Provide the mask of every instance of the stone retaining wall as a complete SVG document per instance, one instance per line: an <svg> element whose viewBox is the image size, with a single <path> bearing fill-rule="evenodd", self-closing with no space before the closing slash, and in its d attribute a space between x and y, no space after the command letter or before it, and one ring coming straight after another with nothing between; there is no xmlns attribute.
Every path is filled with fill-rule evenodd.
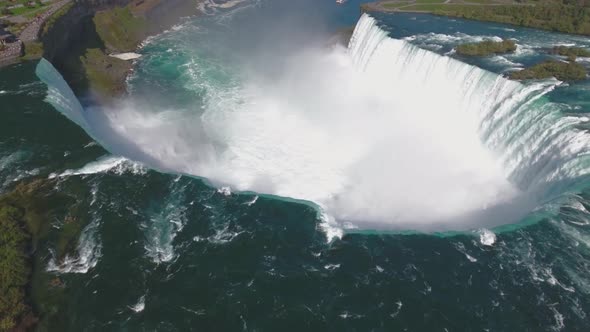
<svg viewBox="0 0 590 332"><path fill-rule="evenodd" d="M5 44L5 49L0 52L0 66L12 63L20 57L23 53L23 44L21 40L11 43Z"/></svg>

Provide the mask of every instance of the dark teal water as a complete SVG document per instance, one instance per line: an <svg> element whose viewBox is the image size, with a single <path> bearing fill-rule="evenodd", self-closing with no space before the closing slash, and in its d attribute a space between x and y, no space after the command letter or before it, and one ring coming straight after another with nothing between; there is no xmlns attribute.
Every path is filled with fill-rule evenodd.
<svg viewBox="0 0 590 332"><path fill-rule="evenodd" d="M66 263L54 262L51 250L57 245L50 239L40 251L50 272L64 281L64 300L54 316L46 312L39 330L64 331L403 331L584 331L589 330L590 290L590 216L589 191L581 189L577 200L559 207L552 217L517 230L499 233L493 247L482 244L478 237L468 234L446 237L429 235L351 234L327 242L315 209L310 206L247 194L227 194L190 177L159 173L134 162L110 156L79 128L43 101L47 89L34 75L35 64L31 63L0 70L0 187L4 192L20 179L56 176L55 190L73 197L81 213L80 220L85 226L77 247ZM158 43L149 45L142 51L148 55L137 69L136 81L131 81L135 93L158 84L161 88L149 100L157 105L192 105L195 96L178 90L171 82L186 83L173 58L187 55L173 50L175 36L163 35ZM443 19L417 16L380 16L384 25L403 32L395 37L417 36L432 32L452 35L456 30L467 35L497 35L504 26ZM324 28L352 25L358 16L354 2L342 10L325 1L319 18L336 18ZM582 107L576 111L585 112L585 82L567 89L553 91L549 96ZM63 216L56 216L52 230L56 235L63 226ZM160 58L157 47L171 48L172 58ZM516 33L549 36L555 35L514 28ZM518 62L534 61L524 55ZM228 82L228 77L219 77L219 82ZM429 24L415 24L421 18ZM476 64L486 67L487 60ZM447 43L438 52L446 52Z"/></svg>

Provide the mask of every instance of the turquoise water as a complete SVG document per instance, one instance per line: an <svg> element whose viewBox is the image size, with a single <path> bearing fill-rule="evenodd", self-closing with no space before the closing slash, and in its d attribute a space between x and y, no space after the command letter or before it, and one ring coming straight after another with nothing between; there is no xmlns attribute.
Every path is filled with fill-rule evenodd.
<svg viewBox="0 0 590 332"><path fill-rule="evenodd" d="M557 197L516 222L529 226L514 228L509 222L490 245L478 230L445 237L422 234L390 234L361 226L329 241L316 207L253 193L236 194L222 184L174 174L174 166L189 174L200 159L192 159L183 154L185 145L195 150L201 147L195 128L204 125L192 115L206 113L207 105L226 102L236 94L210 94L214 92L234 92L262 70L268 79L287 65L258 56L261 46L270 44L247 36L276 25L279 35L292 28L291 22L277 25L274 19L259 25L251 23L285 8L277 2L268 9L263 2L252 8L262 16L253 18L248 10L224 12L187 22L152 40L139 51L143 54L130 81L131 97L117 110L89 109L85 112L117 112L113 122L87 114L89 132L109 149L128 158L111 156L81 129L44 102L46 88L34 75L34 62L0 71L1 106L0 138L1 188L6 191L19 179L40 176L55 179L55 191L65 193L75 200L84 230L69 260L57 263L51 254L56 245L51 235L40 251L46 269L65 283L64 296L53 314L46 313L39 330L71 331L90 330L234 331L238 330L431 331L583 331L588 329L590 243L587 178L573 176L574 182L551 187ZM432 32L466 39L501 35L506 27L527 46L556 35L511 27L412 15L382 16L378 22L399 38L415 36L410 42L423 47L436 41L421 42ZM306 40L321 46L333 28L352 25L359 18L354 2L340 8L327 1L319 11L317 22L330 22L318 25L308 20L301 35L276 44L275 54L290 54L293 44L302 48ZM536 101L539 108L550 103L559 112L578 117L587 111L585 82L554 88ZM135 147L125 138L100 136L109 128L105 123L123 124L128 133L135 133L132 123L146 123L154 136L136 136ZM474 64L498 73L513 65L490 65L503 60L485 59ZM542 53L535 51L509 60L525 64ZM63 225L63 214L51 221L55 235ZM441 47L429 47L444 55L453 44L440 42ZM584 160L573 158L574 166L583 170ZM171 120L163 130L154 119ZM217 141L212 146L216 152L228 143ZM169 142L162 151L152 149L160 142ZM584 121L572 126L585 130ZM261 122L253 130L267 130ZM151 159L143 159L141 153L150 152ZM173 157L183 163L166 162ZM150 168L167 169L159 173ZM564 150L578 151L565 145Z"/></svg>

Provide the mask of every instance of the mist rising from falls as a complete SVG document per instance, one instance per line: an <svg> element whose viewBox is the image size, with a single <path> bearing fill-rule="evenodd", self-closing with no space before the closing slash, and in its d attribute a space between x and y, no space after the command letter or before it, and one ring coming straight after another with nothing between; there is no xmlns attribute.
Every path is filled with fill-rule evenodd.
<svg viewBox="0 0 590 332"><path fill-rule="evenodd" d="M48 99L58 110L83 127L113 153L123 155L159 169L205 177L217 185L229 185L235 190L245 190L312 201L340 222L350 222L361 228L440 230L475 228L514 222L536 206L538 199L543 199L549 183L568 181L589 173L587 163L582 163L579 156L588 151L588 135L571 128L584 119L563 118L556 106L544 100L543 95L552 88L549 84L523 85L444 56L420 49L405 41L390 39L368 15L362 15L348 48L320 49L303 49L282 60L285 65L269 74L249 75L237 85L220 86L212 83L206 61L187 64L186 68L194 73L195 84L206 85L202 108L189 109L183 108L155 109L136 100L125 101L115 110L83 110L48 63L40 63L39 76L51 87Z"/></svg>

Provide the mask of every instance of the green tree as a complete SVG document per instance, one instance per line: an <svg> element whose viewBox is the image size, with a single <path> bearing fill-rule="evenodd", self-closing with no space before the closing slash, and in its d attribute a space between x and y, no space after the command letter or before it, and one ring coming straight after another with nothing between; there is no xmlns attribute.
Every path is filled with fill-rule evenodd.
<svg viewBox="0 0 590 332"><path fill-rule="evenodd" d="M4 205L0 207L0 332L13 328L17 322L29 309L25 302L25 288L30 270L28 263L27 246L29 236L23 229L23 213L17 209L9 205Z"/></svg>

